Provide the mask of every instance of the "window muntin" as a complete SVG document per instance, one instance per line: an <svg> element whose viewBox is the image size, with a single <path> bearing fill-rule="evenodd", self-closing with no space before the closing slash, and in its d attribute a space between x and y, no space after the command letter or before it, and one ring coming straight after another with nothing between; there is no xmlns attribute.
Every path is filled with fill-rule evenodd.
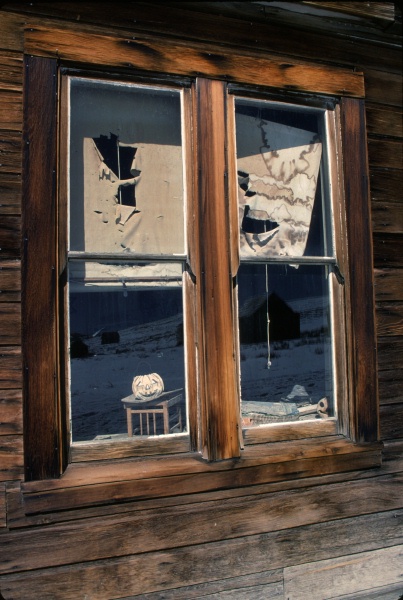
<svg viewBox="0 0 403 600"><path fill-rule="evenodd" d="M335 415L335 392L332 291L329 274L336 261L334 253L331 197L327 164L330 150L327 141L324 110L236 97L235 105L238 201L241 264L238 274L241 400L242 421L245 426L326 418Z"/></svg>
<svg viewBox="0 0 403 600"><path fill-rule="evenodd" d="M69 77L69 162L68 179L69 215L68 292L69 386L72 442L127 438L130 428L124 400L134 409L144 409L144 415L137 412L131 415L134 434L147 436L187 432L184 333L184 300L183 279L186 261L184 155L182 140L182 94L180 89ZM175 393L175 422L166 427L160 408L160 402Z"/></svg>

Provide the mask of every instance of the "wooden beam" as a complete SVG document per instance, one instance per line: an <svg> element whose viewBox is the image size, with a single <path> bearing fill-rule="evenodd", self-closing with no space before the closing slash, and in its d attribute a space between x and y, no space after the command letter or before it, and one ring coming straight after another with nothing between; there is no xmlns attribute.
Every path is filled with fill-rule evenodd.
<svg viewBox="0 0 403 600"><path fill-rule="evenodd" d="M25 50L27 54L57 58L63 61L74 61L82 64L151 71L195 77L200 76L223 79L228 81L267 86L302 92L313 92L317 94L344 95L355 97L364 97L363 74L352 70L301 62L272 56L268 57L254 56L221 48L213 53L207 46L201 44L189 46L178 42L155 40L149 38L108 36L38 27L26 30Z"/></svg>

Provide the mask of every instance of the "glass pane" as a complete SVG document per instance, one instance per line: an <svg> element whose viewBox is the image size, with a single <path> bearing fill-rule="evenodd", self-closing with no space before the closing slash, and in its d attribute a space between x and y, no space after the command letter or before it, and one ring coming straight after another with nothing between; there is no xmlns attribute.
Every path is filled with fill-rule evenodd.
<svg viewBox="0 0 403 600"><path fill-rule="evenodd" d="M240 354L241 376L242 414L244 425L251 426L263 423L272 423L329 417L334 415L332 369L332 350L330 320L330 300L326 266L306 266L247 264L241 264L238 277Z"/></svg>
<svg viewBox="0 0 403 600"><path fill-rule="evenodd" d="M306 255L323 256L331 254L330 228L326 223L329 217L323 195L320 168L323 163L322 141L323 111L242 99L236 99L236 138L241 258L290 256L297 257Z"/></svg>
<svg viewBox="0 0 403 600"><path fill-rule="evenodd" d="M70 78L70 169L69 173L70 203L70 250L92 252L132 252L144 254L185 254L183 162L181 140L181 94L179 90Z"/></svg>
<svg viewBox="0 0 403 600"><path fill-rule="evenodd" d="M143 411L142 421L139 413L131 413L133 435L158 435L186 431L186 421L183 328L182 265L178 264L148 264L80 263L72 261L70 265L69 298L70 328L70 378L72 433L73 441L93 440L128 436L127 408ZM167 412L168 422L164 420L164 408Z"/></svg>

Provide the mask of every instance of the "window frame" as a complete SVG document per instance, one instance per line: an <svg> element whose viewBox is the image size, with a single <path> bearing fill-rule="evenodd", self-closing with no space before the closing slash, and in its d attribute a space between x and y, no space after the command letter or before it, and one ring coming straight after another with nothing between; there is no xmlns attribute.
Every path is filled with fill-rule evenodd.
<svg viewBox="0 0 403 600"><path fill-rule="evenodd" d="M185 493L254 483L314 475L319 467L310 467L310 460L330 473L379 465L377 382L370 213L363 75L349 70L299 63L284 68L282 59L218 49L212 56L196 44L178 49L178 43L147 39L134 42L128 39L38 28L26 32L24 75L24 148L22 291L22 339L23 367L25 484L28 512L42 511L47 506L63 506L60 493L63 489L66 507L98 503L94 496L80 493L78 482L89 473L94 491L115 481L125 481L122 499L146 493L152 496L175 495L175 482L186 474L192 474ZM66 174L59 170L58 136L67 134L63 122L58 133L58 76L60 65L86 70L108 68L125 77L147 77L148 73L196 77L196 89L191 101L193 131L188 140L196 167L188 184L198 202L194 201L188 215L188 228L196 233L189 245L189 262L192 274L188 279L187 320L194 323L188 343L198 348L190 369L199 374L199 401L189 408L192 425L189 453L172 445L172 455L146 458L136 442L117 447L103 446L106 462L101 464L99 449L77 451L67 445L66 408L61 400L64 383L59 348L64 342L59 317L65 299L57 292L65 274L65 255L56 249L66 244L63 232L54 225L64 217L57 205L58 185ZM343 161L335 177L342 176L344 193L337 218L347 240L336 240L340 247L344 280L345 310L338 304L340 320L346 325L346 372L350 375L342 396L337 428L331 424L308 422L297 430L291 426L246 429L244 451L240 444L236 352L236 308L232 286L239 262L236 203L227 202L235 193L236 172L234 142L234 121L226 88L227 79L259 90L263 80L267 90L285 98L290 92L313 98L330 96L339 98L340 132L335 131L335 141ZM216 229L213 234L222 261L212 261L201 239L201 214L205 223L225 222L226 235ZM218 278L227 282L218 302L224 302L229 317L225 320L207 292ZM172 486L150 486L147 479L164 477L169 468ZM217 378L230 364L229 375L224 384L216 385ZM224 357L219 365L208 359L218 348ZM53 500L44 504L43 490L57 490ZM163 67L150 50L165 55ZM219 111L207 111L212 96ZM294 475L299 462L304 463L300 475ZM221 203L209 202L212 192ZM233 469L239 473L234 483ZM104 500L110 496L104 488ZM188 391L196 396L196 388Z"/></svg>

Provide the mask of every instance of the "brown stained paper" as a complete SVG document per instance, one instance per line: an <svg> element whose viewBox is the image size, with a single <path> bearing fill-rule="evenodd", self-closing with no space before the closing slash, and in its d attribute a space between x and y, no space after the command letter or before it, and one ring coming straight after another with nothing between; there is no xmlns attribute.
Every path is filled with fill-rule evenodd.
<svg viewBox="0 0 403 600"><path fill-rule="evenodd" d="M240 114L236 116L237 134L237 164L239 183L238 199L240 230L240 246L241 258L251 257L301 256L304 254L310 226L322 151L322 144L313 140L312 132L255 118L250 116ZM262 233L254 233L242 230L242 222L245 215L250 219L258 221L270 221L270 227Z"/></svg>
<svg viewBox="0 0 403 600"><path fill-rule="evenodd" d="M137 176L123 180L106 165L92 138L84 138L83 143L84 171L84 244L86 252L132 252L144 254L179 254L184 252L182 153L181 147L177 146L140 143L126 144L136 150L132 171ZM135 185L135 206L126 206L119 202L119 188L123 185Z"/></svg>

